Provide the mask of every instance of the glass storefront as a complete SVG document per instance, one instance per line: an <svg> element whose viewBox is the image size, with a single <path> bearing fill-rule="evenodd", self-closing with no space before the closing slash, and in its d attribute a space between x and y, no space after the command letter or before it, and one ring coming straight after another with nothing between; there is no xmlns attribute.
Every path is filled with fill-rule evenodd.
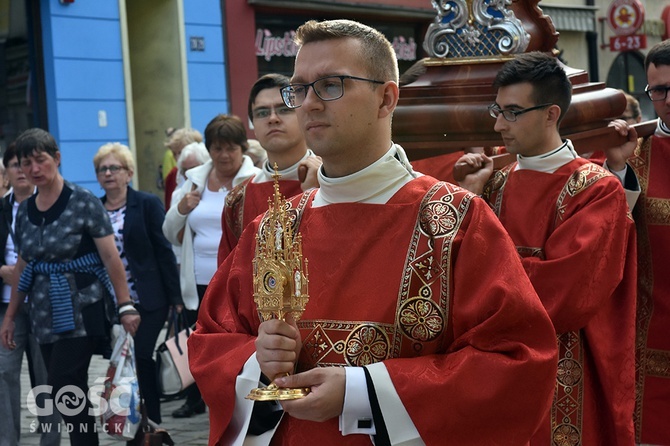
<svg viewBox="0 0 670 446"><path fill-rule="evenodd" d="M44 117L38 112L41 101L37 94L38 89L36 85L41 81L41 73L36 62L37 58L33 43L32 28L29 19L31 15L31 2L26 2L22 0L0 0L0 147L4 148L12 141L25 129L36 126L45 126Z"/></svg>

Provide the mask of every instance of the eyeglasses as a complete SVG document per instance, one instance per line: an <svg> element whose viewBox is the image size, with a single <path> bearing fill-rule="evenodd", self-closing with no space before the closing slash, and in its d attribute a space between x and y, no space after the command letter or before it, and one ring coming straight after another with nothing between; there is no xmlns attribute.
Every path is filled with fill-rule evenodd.
<svg viewBox="0 0 670 446"><path fill-rule="evenodd" d="M100 166L100 167L96 169L96 171L98 175L102 175L106 173L108 171L113 174L115 174L122 170L125 170L125 167L116 165L111 165L109 166Z"/></svg>
<svg viewBox="0 0 670 446"><path fill-rule="evenodd" d="M384 84L384 82L366 78L344 75L329 76L318 79L311 83L307 84L291 84L280 89L283 100L286 106L292 109L299 108L303 103L306 98L309 88L312 87L317 96L324 101L334 101L344 96L344 79L349 79L363 81L378 84Z"/></svg>
<svg viewBox="0 0 670 446"><path fill-rule="evenodd" d="M496 104L492 104L488 106L488 110L491 117L496 118L501 115L505 118L504 119L510 122L515 122L518 116L526 113L532 111L548 107L555 104L549 103L539 105L520 110L516 110L502 109Z"/></svg>
<svg viewBox="0 0 670 446"><path fill-rule="evenodd" d="M284 105L276 107L260 107L252 111L252 115L253 119L257 119L261 120L270 118L273 111L278 117L287 116L295 112L294 110Z"/></svg>
<svg viewBox="0 0 670 446"><path fill-rule="evenodd" d="M651 101L661 101L666 99L668 91L670 90L670 86L660 86L652 87L650 88L648 84L645 89L645 93L647 94Z"/></svg>

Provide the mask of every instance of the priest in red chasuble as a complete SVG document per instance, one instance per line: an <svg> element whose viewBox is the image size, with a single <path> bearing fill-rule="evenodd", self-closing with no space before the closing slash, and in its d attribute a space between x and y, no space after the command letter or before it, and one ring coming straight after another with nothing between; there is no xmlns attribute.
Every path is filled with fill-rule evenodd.
<svg viewBox="0 0 670 446"><path fill-rule="evenodd" d="M645 66L648 84L645 90L658 116L657 127L654 135L638 139L634 129L619 121L614 124L633 142L607 152L607 163L613 171L626 169L633 171L638 178L640 192L633 213L637 229L638 250L637 355L637 368L635 420L637 442L644 444L670 445L670 430L667 425L670 418L670 296L670 275L667 268L670 245L670 97L670 39L653 46L645 57Z"/></svg>
<svg viewBox="0 0 670 446"><path fill-rule="evenodd" d="M551 322L528 279L510 239L485 202L467 191L413 171L403 149L391 141L391 118L399 97L397 64L392 46L380 32L357 22L336 20L303 24L296 33L300 47L290 85L281 89L284 103L295 110L309 147L324 160L318 174L320 187L291 199L285 209L292 217L309 271L309 299L297 324L294 318L261 320L254 299L254 264L266 259L254 259L257 240L268 244L266 214L246 227L237 246L219 267L201 307L197 328L189 340L190 368L210 409L210 445L247 444L300 445L437 445L525 445L536 430L550 404L556 370L556 340ZM273 382L283 388L310 388L305 397L288 401L253 401L245 398L251 390Z"/></svg>
<svg viewBox="0 0 670 446"><path fill-rule="evenodd" d="M517 155L517 161L492 174L492 160L484 155L466 154L456 165L471 167L471 171L460 184L476 193L482 193L511 237L528 275L554 324L559 348L558 369L553 403L531 444L632 445L634 441L633 424L635 360L635 289L636 273L634 225L628 209L625 193L619 179L601 167L578 156L570 141L561 138L557 127L569 106L571 98L571 85L560 63L553 56L533 51L518 56L505 64L494 82L497 92L496 101L488 108L509 152Z"/></svg>
<svg viewBox="0 0 670 446"><path fill-rule="evenodd" d="M318 186L316 172L321 162L307 146L294 109L287 107L282 100L279 89L289 84L289 78L280 74L267 74L258 79L252 87L250 94L248 108L249 119L253 124L255 136L267 153L267 159L263 164L261 172L245 181L236 187L228 194L222 215L222 234L217 257L218 266L222 263L235 246L245 226L268 209L268 200L273 194L273 178L275 164L281 177L279 183L281 193L287 198L297 195L310 188Z"/></svg>

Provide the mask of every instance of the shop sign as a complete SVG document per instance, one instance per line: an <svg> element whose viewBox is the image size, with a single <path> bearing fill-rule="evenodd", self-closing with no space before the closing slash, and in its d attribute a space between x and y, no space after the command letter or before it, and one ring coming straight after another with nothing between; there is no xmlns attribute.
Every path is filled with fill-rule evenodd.
<svg viewBox="0 0 670 446"><path fill-rule="evenodd" d="M269 62L274 56L285 57L295 57L298 48L294 41L295 31L292 30L284 32L282 36L274 36L270 30L266 29L257 29L255 41L256 56L262 57Z"/></svg>
<svg viewBox="0 0 670 446"><path fill-rule="evenodd" d="M607 16L607 22L617 36L625 36L635 34L640 28L644 21L644 8L642 4L639 0L615 0L609 5Z"/></svg>
<svg viewBox="0 0 670 446"><path fill-rule="evenodd" d="M610 51L622 52L642 49L646 49L646 35L629 35L627 36L615 36L610 38Z"/></svg>
<svg viewBox="0 0 670 446"><path fill-rule="evenodd" d="M274 57L295 57L297 53L298 47L294 42L295 30L286 31L278 35L273 35L272 30L258 28L256 32L255 43L256 57L262 57L268 62ZM416 60L416 55L417 45L413 37L407 38L403 36L395 36L392 41L392 45L396 53L398 60L411 61Z"/></svg>
<svg viewBox="0 0 670 446"><path fill-rule="evenodd" d="M643 24L638 33L648 36L653 37L658 37L662 40L666 40L667 36L665 36L666 30L666 26L662 20L645 19ZM668 8L668 18L670 21L670 5Z"/></svg>
<svg viewBox="0 0 670 446"><path fill-rule="evenodd" d="M396 53L397 59L407 61L412 61L416 60L416 50L417 46L414 37L407 39L403 36L398 36L393 38L392 45Z"/></svg>

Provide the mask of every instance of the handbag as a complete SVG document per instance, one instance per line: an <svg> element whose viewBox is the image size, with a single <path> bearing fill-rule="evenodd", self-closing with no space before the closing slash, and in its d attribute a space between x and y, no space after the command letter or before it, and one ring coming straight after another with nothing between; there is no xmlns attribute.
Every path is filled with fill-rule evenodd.
<svg viewBox="0 0 670 446"><path fill-rule="evenodd" d="M105 379L104 390L101 396L105 403L105 408L101 415L101 423L104 431L114 438L120 440L133 440L140 426L141 419L139 385L135 362L134 339L122 329L116 340Z"/></svg>
<svg viewBox="0 0 670 446"><path fill-rule="evenodd" d="M165 341L156 349L157 377L159 390L163 396L175 395L194 383L195 381L189 369L188 360L187 340L193 330L187 325L184 312L177 314L174 310L169 319Z"/></svg>

